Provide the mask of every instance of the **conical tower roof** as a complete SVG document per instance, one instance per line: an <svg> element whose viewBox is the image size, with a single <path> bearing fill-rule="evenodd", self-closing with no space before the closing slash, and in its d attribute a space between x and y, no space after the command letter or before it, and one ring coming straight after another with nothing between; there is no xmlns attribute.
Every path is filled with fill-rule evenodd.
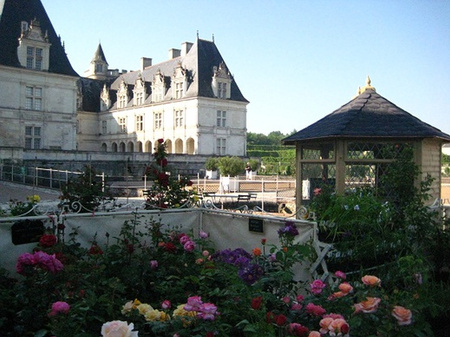
<svg viewBox="0 0 450 337"><path fill-rule="evenodd" d="M109 63L107 62L102 48L101 43L99 43L99 44L93 58L91 62L96 62L101 61L107 64Z"/></svg>

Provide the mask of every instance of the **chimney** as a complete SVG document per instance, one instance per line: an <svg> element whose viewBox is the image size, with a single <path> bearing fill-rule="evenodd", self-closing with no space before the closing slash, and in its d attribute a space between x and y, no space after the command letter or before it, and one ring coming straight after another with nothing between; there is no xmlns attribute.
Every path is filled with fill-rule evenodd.
<svg viewBox="0 0 450 337"><path fill-rule="evenodd" d="M153 66L152 65L152 58L145 57L141 57L141 71L142 71L147 67Z"/></svg>
<svg viewBox="0 0 450 337"><path fill-rule="evenodd" d="M185 42L183 43L182 44L182 48L181 55L184 56L188 53L193 45L193 43L189 42Z"/></svg>
<svg viewBox="0 0 450 337"><path fill-rule="evenodd" d="M169 59L172 59L180 56L181 52L181 50L179 49L171 48L173 49L169 49Z"/></svg>

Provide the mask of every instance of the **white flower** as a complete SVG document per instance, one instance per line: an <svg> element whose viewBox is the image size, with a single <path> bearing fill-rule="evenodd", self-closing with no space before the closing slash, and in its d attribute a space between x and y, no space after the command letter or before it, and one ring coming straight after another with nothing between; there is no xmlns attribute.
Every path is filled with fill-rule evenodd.
<svg viewBox="0 0 450 337"><path fill-rule="evenodd" d="M359 211L360 209L359 205L355 205L354 208L355 211Z"/></svg>
<svg viewBox="0 0 450 337"><path fill-rule="evenodd" d="M133 332L134 324L132 323L128 324L128 323L124 321L120 321L116 320L117 321L112 321L104 323L101 329L101 333L103 337L138 337L138 332L136 331Z"/></svg>

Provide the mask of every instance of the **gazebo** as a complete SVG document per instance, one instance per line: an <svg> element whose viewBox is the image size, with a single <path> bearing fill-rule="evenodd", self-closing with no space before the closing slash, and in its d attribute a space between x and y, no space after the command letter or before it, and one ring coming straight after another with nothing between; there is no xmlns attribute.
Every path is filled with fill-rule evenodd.
<svg viewBox="0 0 450 337"><path fill-rule="evenodd" d="M386 99L377 93L368 76L366 84L363 88L359 88L357 96L348 103L306 128L282 140L283 145L296 145L296 153L297 207L308 204L312 197L314 189L324 182L334 186L336 193L342 193L349 188L368 186L377 186L378 180L386 166L395 160L395 152L407 144L413 148L415 164L419 167L421 174L418 180L422 179L428 174L434 179L431 188L432 201L440 199L441 185L441 158L442 144L450 142L450 136L436 128L423 122Z"/></svg>

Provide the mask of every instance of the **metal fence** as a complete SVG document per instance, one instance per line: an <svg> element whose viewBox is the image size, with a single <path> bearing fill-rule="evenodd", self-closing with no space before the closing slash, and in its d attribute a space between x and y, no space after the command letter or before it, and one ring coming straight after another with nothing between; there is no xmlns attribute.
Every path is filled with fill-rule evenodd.
<svg viewBox="0 0 450 337"><path fill-rule="evenodd" d="M24 166L0 164L0 180L19 183L29 185L54 189L60 189L70 180L75 178L79 175L84 174L81 172L62 170L58 170L50 168L45 168ZM105 179L104 173L96 176L102 178L102 182L104 183Z"/></svg>

